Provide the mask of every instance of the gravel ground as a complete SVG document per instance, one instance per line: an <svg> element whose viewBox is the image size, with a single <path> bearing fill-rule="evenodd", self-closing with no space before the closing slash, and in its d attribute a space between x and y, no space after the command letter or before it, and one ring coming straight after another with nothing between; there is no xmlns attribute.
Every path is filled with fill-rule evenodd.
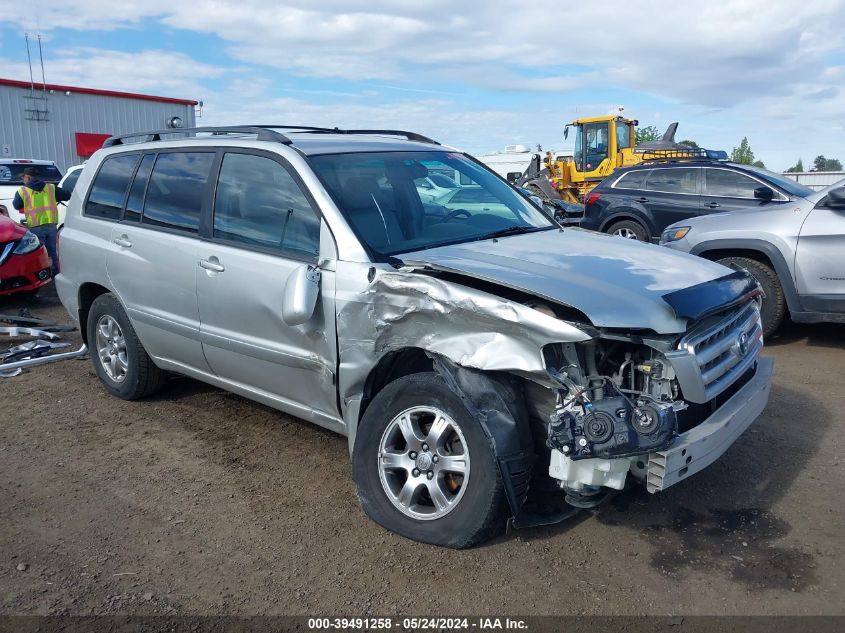
<svg viewBox="0 0 845 633"><path fill-rule="evenodd" d="M345 439L262 406L191 380L176 378L156 398L126 403L104 393L88 360L44 366L0 381L0 607L4 614L226 614L303 615L604 614L845 614L843 455L845 448L845 326L789 326L768 343L765 353L776 360L775 382L767 411L725 455L710 468L658 496L630 489L597 511L553 527L518 531L470 551L449 551L403 540L366 519L356 500ZM0 312L15 312L25 304L39 317L68 321L51 288L29 302L0 300Z"/></svg>

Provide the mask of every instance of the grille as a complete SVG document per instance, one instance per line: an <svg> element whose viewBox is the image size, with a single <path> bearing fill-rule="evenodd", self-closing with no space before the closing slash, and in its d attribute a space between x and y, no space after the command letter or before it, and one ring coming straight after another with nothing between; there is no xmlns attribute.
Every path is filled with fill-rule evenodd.
<svg viewBox="0 0 845 633"><path fill-rule="evenodd" d="M762 328L757 300L752 300L713 323L706 323L695 329L682 339L679 349L694 357L699 373L705 401L709 401L724 391L752 365L763 346Z"/></svg>

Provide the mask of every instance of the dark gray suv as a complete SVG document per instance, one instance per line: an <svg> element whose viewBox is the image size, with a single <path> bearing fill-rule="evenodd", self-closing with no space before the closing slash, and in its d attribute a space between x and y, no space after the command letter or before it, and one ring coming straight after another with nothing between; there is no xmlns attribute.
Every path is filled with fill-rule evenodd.
<svg viewBox="0 0 845 633"><path fill-rule="evenodd" d="M692 217L706 214L779 207L788 204L796 197L803 198L812 194L812 190L780 175L764 169L722 161L706 159L672 159L646 162L639 165L617 171L601 183L587 196L582 227L642 241L656 241L667 226Z"/></svg>

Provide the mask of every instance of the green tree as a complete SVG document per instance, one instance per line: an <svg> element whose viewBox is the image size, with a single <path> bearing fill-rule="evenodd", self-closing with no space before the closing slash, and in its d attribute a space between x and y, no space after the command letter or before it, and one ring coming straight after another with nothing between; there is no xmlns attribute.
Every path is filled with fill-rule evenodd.
<svg viewBox="0 0 845 633"><path fill-rule="evenodd" d="M804 168L803 163L801 158L799 157L797 163L792 167L786 170L787 173L804 173Z"/></svg>
<svg viewBox="0 0 845 633"><path fill-rule="evenodd" d="M739 147L734 147L731 153L730 158L732 162L740 164L751 165L754 163L755 159L753 152L748 141L747 137L743 137Z"/></svg>
<svg viewBox="0 0 845 633"><path fill-rule="evenodd" d="M842 163L837 159L827 159L822 155L818 155L814 161L814 171L843 171Z"/></svg>
<svg viewBox="0 0 845 633"><path fill-rule="evenodd" d="M759 160L757 160L752 163L752 166L759 167L757 168L765 169L766 167L763 161Z"/></svg>
<svg viewBox="0 0 845 633"><path fill-rule="evenodd" d="M646 142L659 140L661 136L656 126L637 127L635 138L635 145L640 145Z"/></svg>
<svg viewBox="0 0 845 633"><path fill-rule="evenodd" d="M694 149L700 149L700 147L697 142L696 142L692 140L687 139L680 141L680 145L688 147Z"/></svg>

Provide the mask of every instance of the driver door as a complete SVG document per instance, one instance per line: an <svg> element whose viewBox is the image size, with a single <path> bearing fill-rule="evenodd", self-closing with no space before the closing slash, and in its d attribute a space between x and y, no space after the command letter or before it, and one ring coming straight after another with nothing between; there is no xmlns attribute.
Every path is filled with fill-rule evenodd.
<svg viewBox="0 0 845 633"><path fill-rule="evenodd" d="M304 265L317 265L321 242L320 219L302 184L287 165L274 155L230 151L223 155L218 177L209 238L198 246L197 290L202 348L211 368L216 375L278 402L286 410L303 418L313 418L310 412L338 418L335 378L337 362L334 310L334 272L323 270L321 276L321 298L311 319L300 326L288 326L281 317L286 280L293 271Z"/></svg>

